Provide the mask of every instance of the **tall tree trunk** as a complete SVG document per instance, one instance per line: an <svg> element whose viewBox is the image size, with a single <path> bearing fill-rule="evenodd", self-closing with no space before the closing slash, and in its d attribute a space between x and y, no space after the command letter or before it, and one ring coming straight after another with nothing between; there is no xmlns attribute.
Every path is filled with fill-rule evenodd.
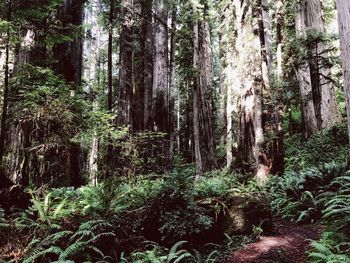
<svg viewBox="0 0 350 263"><path fill-rule="evenodd" d="M273 129L274 133L273 146L273 161L271 169L271 174L283 174L284 170L284 134L283 125L283 110L280 105L276 99L276 95L274 90L272 90L273 102L274 109L273 114ZM283 76L282 61L283 34L282 32L283 26L283 14L281 13L281 9L283 5L282 1L277 1L277 10L276 15L277 19L276 28L276 41L277 45L276 62L276 74L277 84L281 81Z"/></svg>
<svg viewBox="0 0 350 263"><path fill-rule="evenodd" d="M283 60L282 56L283 40L283 26L284 22L282 10L283 6L283 1L281 0L277 2L276 22L276 41L277 45L276 60L276 76L278 81L282 81L283 71L282 66Z"/></svg>
<svg viewBox="0 0 350 263"><path fill-rule="evenodd" d="M215 168L217 165L215 153L215 140L213 110L213 88L212 57L210 35L208 22L204 21L205 19L198 18L194 23L194 37L193 60L195 75L193 91L193 115L194 137L195 155L196 161L197 179L205 172ZM197 6L194 6L195 14L197 11ZM208 14L202 14L205 16Z"/></svg>
<svg viewBox="0 0 350 263"><path fill-rule="evenodd" d="M240 0L235 1L236 13L236 25L237 31L236 46L240 76L241 86L238 109L239 119L239 143L238 150L240 153L238 161L242 168L249 169L254 169L258 183L263 183L266 179L269 173L271 164L269 156L263 151L265 142L263 120L263 92L268 81L266 56L263 56L264 52L265 40L263 30L263 22L259 3L254 3L245 2L242 4Z"/></svg>
<svg viewBox="0 0 350 263"><path fill-rule="evenodd" d="M156 0L155 5L155 16L156 14L155 23L154 48L155 48L154 60L153 75L153 108L152 112L153 116L153 129L156 131L168 133L170 128L169 121L169 99L168 76L169 72L168 55L168 38L167 23L168 17L167 13L166 4L164 0Z"/></svg>
<svg viewBox="0 0 350 263"><path fill-rule="evenodd" d="M53 48L54 55L58 62L54 68L58 74L62 74L66 81L75 84L79 88L82 82L82 52L83 42L81 36L76 36L72 41L68 41L57 45ZM58 18L64 26L71 24L77 26L82 25L83 19L84 0L65 0L63 5L58 9ZM69 159L68 161L70 178L72 185L77 187L82 184L83 180L81 176L80 158L81 152L80 146L74 143L71 143L69 151Z"/></svg>
<svg viewBox="0 0 350 263"><path fill-rule="evenodd" d="M143 37L144 37L142 46L143 50L143 78L144 100L144 122L143 120L144 125L144 129L148 130L152 130L152 107L153 85L153 43L152 20L152 0L145 0L142 5L143 27Z"/></svg>
<svg viewBox="0 0 350 263"><path fill-rule="evenodd" d="M107 109L110 114L112 114L113 110L113 37L114 15L114 0L110 0L109 7L108 33L108 52L107 50L108 56L107 54L108 59L107 66L108 81L107 98ZM109 142L107 146L105 159L106 157L106 175L105 173L106 178L110 177L111 172L111 168L110 166L112 159L112 154L113 148L111 142L111 138L109 138ZM97 142L95 138L93 138L93 143L92 145L93 149L98 145ZM111 124L113 125L113 121L111 120ZM111 137L111 135L108 136ZM95 181L97 180L92 180Z"/></svg>
<svg viewBox="0 0 350 263"><path fill-rule="evenodd" d="M332 127L335 123L339 122L339 116L337 103L336 99L335 88L331 80L331 72L329 58L329 52L327 52L327 47L324 43L320 42L315 44L311 51L313 57L310 63L311 75L313 94L313 99L316 116L319 130L320 129ZM322 12L321 1L317 0L307 0L305 3L305 8L306 24L307 28L315 30L319 33L326 33Z"/></svg>
<svg viewBox="0 0 350 263"><path fill-rule="evenodd" d="M240 83L238 75L238 64L236 60L237 56L235 48L234 37L235 32L231 29L234 25L234 5L229 2L218 5L218 12L224 12L221 18L220 23L220 58L223 69L221 76L222 89L221 87L222 109L223 129L220 143L226 145L226 166L231 168L234 158L233 151L236 146L236 131L235 127L236 121L235 113L237 112L237 91L240 87Z"/></svg>
<svg viewBox="0 0 350 263"><path fill-rule="evenodd" d="M113 74L112 76L113 68L113 61L112 57L113 53L113 35L114 15L114 0L110 0L109 20L108 29L108 103L107 108L109 112L112 112L113 104Z"/></svg>
<svg viewBox="0 0 350 263"><path fill-rule="evenodd" d="M10 28L8 27L6 31L5 48L5 54L4 75L3 97L2 113L1 117L0 138L0 156L1 170L3 167L3 158L5 150L5 140L7 129L7 123L8 104L9 82L9 67L10 45ZM10 22L11 20L11 11L12 5L11 0L9 0L7 4L7 21Z"/></svg>
<svg viewBox="0 0 350 263"><path fill-rule="evenodd" d="M308 137L317 132L318 128L315 110L313 102L312 83L310 69L308 62L302 62L297 66L296 73L298 82L300 90L301 100L301 104L304 127L304 137ZM296 33L298 37L306 37L306 18L305 9L302 3L297 3L297 12L295 24L296 28Z"/></svg>
<svg viewBox="0 0 350 263"><path fill-rule="evenodd" d="M133 0L121 0L121 24L120 47L120 68L119 87L119 91L117 121L120 126L132 124L132 109L133 77L133 56L134 58L133 49L133 19L132 15L133 7Z"/></svg>
<svg viewBox="0 0 350 263"><path fill-rule="evenodd" d="M82 75L82 40L81 36L76 36L73 40L62 43L55 46L53 51L55 57L58 62L55 66L55 70L58 74L62 74L67 81L76 84L77 86L81 85ZM65 27L71 24L77 26L81 26L83 19L83 14L84 0L64 0L64 4L59 8L58 13L58 18Z"/></svg>
<svg viewBox="0 0 350 263"><path fill-rule="evenodd" d="M104 51L109 48L110 32L106 32L99 23L99 13L101 12L102 4L100 0L91 0L91 8L88 4L85 7L84 24L89 25L86 30L84 43L83 54L84 58L83 71L84 84L85 84L84 90L88 92L91 98L92 108L93 114L99 110L99 93L94 89L97 87L101 87L102 83L101 79L102 71L105 65L102 64ZM97 132L97 127L94 127L92 138L89 151L86 169L89 176L89 183L96 186L98 182L99 164L98 166L99 146L99 140ZM111 61L110 58L107 62Z"/></svg>
<svg viewBox="0 0 350 263"><path fill-rule="evenodd" d="M344 78L344 87L346 95L347 120L348 124L348 128L349 137L350 139L350 2L347 0L337 0L338 21L339 25L339 31L341 47L341 56L343 68ZM349 154L348 163L350 163L350 149Z"/></svg>
<svg viewBox="0 0 350 263"><path fill-rule="evenodd" d="M309 62L301 62L297 69L297 77L299 84L302 100L302 106L304 126L304 137L308 137L313 134L318 130L330 127L339 121L339 116L334 85L331 80L331 71L329 65L329 57L326 45L321 41L307 48L311 57ZM313 30L319 33L325 33L325 28L322 13L321 2L318 0L307 0L297 3L296 28L297 36L306 38L308 30Z"/></svg>
<svg viewBox="0 0 350 263"><path fill-rule="evenodd" d="M175 121L176 123L175 116L175 101L176 75L176 45L177 37L176 33L177 21L177 7L174 3L172 6L171 23L171 32L170 37L171 41L170 46L170 53L169 76L169 92L168 90L170 100L169 107L169 111L170 133L170 141L169 158L171 162L174 156L175 146Z"/></svg>
<svg viewBox="0 0 350 263"><path fill-rule="evenodd" d="M170 101L169 82L168 80L169 76L168 43L168 32L167 28L168 14L168 5L165 0L156 0L154 4L155 13L154 44L154 52L153 79L153 90L152 113L152 123L153 131L165 133L163 141L164 154L165 160L165 168L170 169L170 133L171 129L170 124Z"/></svg>
<svg viewBox="0 0 350 263"><path fill-rule="evenodd" d="M272 73L272 42L270 28L270 17L269 13L266 9L268 8L268 0L259 0L253 8L258 24L258 34L260 41L261 80L257 82L259 77L256 78L257 85L256 89L256 101L255 105L256 109L256 130L255 135L257 154L256 159L258 167L256 175L258 183L264 183L267 179L267 177L270 172L273 161L273 157L271 156L266 148L272 148L268 142L265 142L265 131L270 130L274 131L272 127L267 127L267 121L263 122L263 98L264 94L272 96L273 103L275 104L274 98L275 94L274 95L271 89L271 82L273 78ZM272 112L276 111L272 108ZM265 153L263 150L264 147Z"/></svg>

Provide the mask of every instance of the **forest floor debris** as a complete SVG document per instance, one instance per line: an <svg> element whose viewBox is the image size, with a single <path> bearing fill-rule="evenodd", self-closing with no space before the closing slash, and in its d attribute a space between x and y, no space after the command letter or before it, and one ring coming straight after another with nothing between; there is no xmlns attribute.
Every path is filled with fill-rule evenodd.
<svg viewBox="0 0 350 263"><path fill-rule="evenodd" d="M300 225L281 219L275 219L275 232L270 236L262 236L260 240L250 244L236 251L232 254L226 257L221 263L278 263L302 263L307 262L307 258L306 251L308 250L311 240L318 240L322 231L322 226L318 225Z"/></svg>

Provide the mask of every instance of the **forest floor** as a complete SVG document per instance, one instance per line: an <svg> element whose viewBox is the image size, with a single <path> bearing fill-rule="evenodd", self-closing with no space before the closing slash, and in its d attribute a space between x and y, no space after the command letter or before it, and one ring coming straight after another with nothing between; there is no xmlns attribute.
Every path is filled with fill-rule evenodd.
<svg viewBox="0 0 350 263"><path fill-rule="evenodd" d="M322 231L322 226L318 225L300 225L281 219L275 219L274 226L275 224L275 232L270 236L263 236L256 242L250 244L236 251L224 259L226 260L221 263L297 263L302 263L307 262L307 256L305 252L309 249L310 240L318 240Z"/></svg>

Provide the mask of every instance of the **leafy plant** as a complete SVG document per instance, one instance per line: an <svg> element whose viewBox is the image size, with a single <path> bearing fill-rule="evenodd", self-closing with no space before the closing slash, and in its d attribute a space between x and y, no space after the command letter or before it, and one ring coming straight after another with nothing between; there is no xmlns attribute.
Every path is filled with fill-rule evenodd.
<svg viewBox="0 0 350 263"><path fill-rule="evenodd" d="M315 263L337 263L350 262L350 254L348 238L341 234L333 231L329 232L324 232L320 241L313 241L311 244L312 249L309 253L310 262Z"/></svg>
<svg viewBox="0 0 350 263"><path fill-rule="evenodd" d="M43 239L35 239L28 245L29 249L28 255L23 262L26 263L34 262L40 258L51 257L55 256L60 262L75 259L80 259L105 258L104 254L99 247L101 240L105 240L107 238L114 237L115 233L109 231L112 227L110 224L103 220L90 220L80 225L79 229L75 232L68 230L62 230L58 232L54 232Z"/></svg>
<svg viewBox="0 0 350 263"><path fill-rule="evenodd" d="M132 253L131 258L132 261L128 261L126 258L122 258L121 263L126 263L130 262L137 263L177 263L182 262L186 259L194 259L193 255L185 249L179 249L188 242L186 241L179 241L170 248L169 250L161 247L157 244L152 242L149 242L150 249L143 252L138 252Z"/></svg>

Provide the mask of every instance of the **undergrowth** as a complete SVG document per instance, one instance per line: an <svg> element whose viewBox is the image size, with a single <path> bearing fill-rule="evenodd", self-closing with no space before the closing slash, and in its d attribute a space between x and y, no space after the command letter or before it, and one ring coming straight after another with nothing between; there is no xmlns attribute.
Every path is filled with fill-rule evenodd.
<svg viewBox="0 0 350 263"><path fill-rule="evenodd" d="M212 241L215 227L227 211L226 200L231 194L248 193L261 190L254 182L244 186L238 182L235 175L229 174L227 170L219 170L208 173L195 182L194 178L195 172L192 166L179 167L171 173L163 176L155 175L141 176L127 179L109 180L101 183L96 186L88 185L76 189L70 188L41 189L37 191L29 191L32 199L31 205L27 210L14 214L7 215L0 209L0 231L9 237L6 242L11 243L11 233L21 233L23 250L18 253L16 260L27 262L131 262L212 262L227 249L236 249L242 245L253 241L256 236L255 231L252 235L232 237L222 235L222 239L231 240L220 245L208 246L204 243Z"/></svg>
<svg viewBox="0 0 350 263"><path fill-rule="evenodd" d="M350 262L350 172L344 163L347 157L348 152L348 140L345 126L338 126L319 133L313 136L306 142L302 142L301 138L298 134L287 140L286 164L286 173L281 177L273 176L266 186L267 191L271 197L271 205L274 213L285 218L301 223L319 223L325 225L325 230L319 241L313 241L309 252L308 253L310 262L319 263L332 263Z"/></svg>

